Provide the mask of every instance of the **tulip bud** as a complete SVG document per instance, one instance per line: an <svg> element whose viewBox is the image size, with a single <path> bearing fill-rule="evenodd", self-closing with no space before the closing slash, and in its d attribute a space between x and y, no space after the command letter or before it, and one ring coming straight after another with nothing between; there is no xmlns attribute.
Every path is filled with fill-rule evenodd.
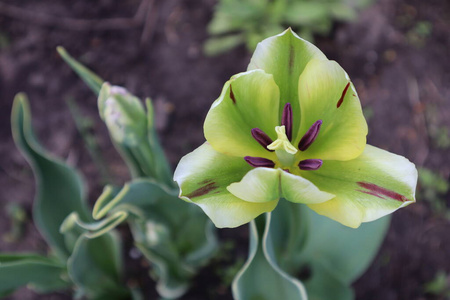
<svg viewBox="0 0 450 300"><path fill-rule="evenodd" d="M113 140L120 144L124 144L128 146L136 146L146 137L147 127L146 113L140 100L129 92L124 88L117 86L112 86L108 83L104 83L100 92L98 101L98 105L101 118L106 124Z"/></svg>

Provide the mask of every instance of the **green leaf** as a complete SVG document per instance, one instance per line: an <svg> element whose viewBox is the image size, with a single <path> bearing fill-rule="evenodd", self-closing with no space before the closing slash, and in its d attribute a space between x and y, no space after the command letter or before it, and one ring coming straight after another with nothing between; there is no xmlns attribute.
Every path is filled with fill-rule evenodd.
<svg viewBox="0 0 450 300"><path fill-rule="evenodd" d="M128 121L132 120L125 117L120 124L116 124L113 117L106 121L111 135L113 144L124 160L128 167L132 177L157 177L169 186L174 186L169 165L159 143L157 135L153 125L154 123L153 112L150 99L145 100L148 108L147 119L147 139L143 138L139 145L129 145L126 143L121 143L122 135L117 128L111 130L111 127L127 125L125 129L136 128L141 132L140 137L144 134L142 131L145 126L145 116L141 116L144 111L139 99L128 93L125 98L119 96L120 109L125 109L131 114L128 116L138 116L140 125ZM58 46L57 51L69 65L91 89L95 95L99 96L99 109L100 115L105 121L105 97L111 96L109 92L110 88L109 84L104 88L104 92L100 94L104 80L70 56L64 48ZM126 136L130 137L130 130L128 130ZM113 88L117 91L120 87Z"/></svg>
<svg viewBox="0 0 450 300"><path fill-rule="evenodd" d="M303 270L308 270L309 276L303 281L308 295L308 299L316 300L349 300L354 298L351 284L367 269L377 253L386 233L390 218L386 217L373 222L363 224L357 229L349 228L320 215L305 207L281 201L277 208L272 214L272 221L270 228L273 239L274 248L282 269L293 275L299 274Z"/></svg>
<svg viewBox="0 0 450 300"><path fill-rule="evenodd" d="M116 224L114 218L122 213L131 216L128 220L137 246L146 257L154 264L156 274L157 288L160 294L168 298L173 298L182 295L187 289L191 278L195 274L195 270L209 259L216 248L217 244L212 226L208 220L197 208L178 199L175 192L168 189L151 180L145 179L135 179L119 190L110 186L106 187L94 206L93 215L95 219L106 218L96 224ZM89 229L87 225L95 227L95 224L84 224L84 229ZM100 229L99 233L105 230Z"/></svg>
<svg viewBox="0 0 450 300"><path fill-rule="evenodd" d="M109 299L130 299L130 292L120 283L120 275L122 272L122 264L120 242L117 236L113 232L109 232L101 236L92 239L85 235L83 235L78 239L73 252L68 261L67 269L70 277L75 283L80 290L79 294L85 294L90 298L94 298L109 297Z"/></svg>
<svg viewBox="0 0 450 300"><path fill-rule="evenodd" d="M355 9L355 8L350 7L346 4L342 3L335 3L330 6L330 8L331 12L334 18L341 21L354 21L356 20L358 15L356 10Z"/></svg>
<svg viewBox="0 0 450 300"><path fill-rule="evenodd" d="M217 242L212 224L199 208L178 199L176 192L149 179L135 179L119 190L108 185L95 204L93 214L95 220L107 216L106 220L121 212L125 212L129 215L128 219L136 245L146 257L153 263L158 293L167 298L175 298L180 296L187 290L191 279L195 274L197 269L205 263L212 255L217 247Z"/></svg>
<svg viewBox="0 0 450 300"><path fill-rule="evenodd" d="M342 282L339 277L336 276L331 272L319 264L312 264L310 271L312 273L312 277L304 282L308 295L308 300L333 300L337 299L342 300L354 300L354 294L352 289L349 285Z"/></svg>
<svg viewBox="0 0 450 300"><path fill-rule="evenodd" d="M128 213L124 211L117 211L106 218L100 221L96 222L84 222L79 218L78 214L74 212L67 217L61 226L61 233L66 233L71 230L77 230L73 227L77 227L85 232L86 237L91 238L98 237L110 231L120 224L128 217Z"/></svg>
<svg viewBox="0 0 450 300"><path fill-rule="evenodd" d="M349 228L317 214L304 206L295 204L282 200L277 207L271 214L270 231L271 241L273 245L274 254L282 270L293 276L305 274L303 281L310 300L349 300L354 298L351 284L367 269L377 253L386 233L390 219L386 217L379 220L361 225L358 229Z"/></svg>
<svg viewBox="0 0 450 300"><path fill-rule="evenodd" d="M360 276L367 269L377 253L383 241L389 226L390 217L385 217L369 223L364 223L357 229L353 229L340 224L326 217L317 214L311 210L305 208L305 213L304 217L308 219L308 239L304 248L298 258L300 262L306 263L317 264L328 270L344 283L349 285Z"/></svg>
<svg viewBox="0 0 450 300"><path fill-rule="evenodd" d="M68 64L92 90L96 96L99 96L100 91L102 86L104 82L101 78L70 56L64 48L58 46L57 51ZM130 172L133 177L140 177L145 176L145 171L141 168L140 163L137 156L142 154L136 152L136 150L126 145L122 145L116 142L112 139L113 144L124 160Z"/></svg>
<svg viewBox="0 0 450 300"><path fill-rule="evenodd" d="M91 89L97 96L101 89L102 83L103 85L104 80L87 68L74 59L63 47L59 46L57 50L60 55L65 61L81 78Z"/></svg>
<svg viewBox="0 0 450 300"><path fill-rule="evenodd" d="M58 261L41 256L32 254L0 254L0 297L9 293L22 286L28 285L41 292L49 292L68 288L70 284L68 280L64 280L65 272L65 266Z"/></svg>
<svg viewBox="0 0 450 300"><path fill-rule="evenodd" d="M170 188L176 188L176 185L173 179L173 172L168 161L164 150L161 145L156 129L154 125L155 121L154 110L152 100L146 97L145 102L147 110L147 124L148 150L152 153L153 159L153 169L158 178Z"/></svg>
<svg viewBox="0 0 450 300"><path fill-rule="evenodd" d="M66 164L50 156L38 143L32 130L31 115L27 98L24 94L18 94L15 99L13 105L11 121L12 130L15 143L32 167L36 178L37 194L33 208L33 213L34 221L39 230L49 244L58 255L65 258L70 255L71 249L67 247L64 237L59 231L59 228L65 218L72 212L77 212L82 219L89 220L85 200L85 189L84 184L80 175L77 171Z"/></svg>
<svg viewBox="0 0 450 300"><path fill-rule="evenodd" d="M106 163L101 151L99 144L99 140L93 131L94 127L94 122L93 118L84 115L79 106L73 98L68 98L66 102L77 129L79 133L83 140L85 147L90 155L93 162L97 168L100 173L101 177L101 182L104 183L111 181L112 175L110 172L109 167Z"/></svg>
<svg viewBox="0 0 450 300"><path fill-rule="evenodd" d="M271 225L271 214L266 214L265 216L261 216L251 222L250 227L250 243L249 258L244 266L234 279L232 287L234 300L250 300L254 299L267 300L276 300L280 299L287 300L297 300L308 299L306 295L305 290L301 282L290 276L279 268L273 247L272 240L272 233L269 229Z"/></svg>
<svg viewBox="0 0 450 300"><path fill-rule="evenodd" d="M93 214L94 219L98 220L113 212L122 211L129 211L143 217L143 213L137 213L136 209L143 210L150 209L158 202L160 202L169 197L174 197L174 193L166 188L161 186L154 181L140 178L134 180L129 183L126 183L122 189L116 189L111 186L106 186L103 192L94 205ZM134 205L135 209L129 207Z"/></svg>
<svg viewBox="0 0 450 300"><path fill-rule="evenodd" d="M285 18L287 24L298 25L307 27L311 26L315 22L329 18L329 10L328 5L323 3L310 1L298 1L292 4L285 12L284 18Z"/></svg>
<svg viewBox="0 0 450 300"><path fill-rule="evenodd" d="M207 56L213 56L221 54L226 52L236 47L244 42L244 36L241 34L232 34L234 35L229 35L221 37L213 38L208 39L204 45L204 51Z"/></svg>

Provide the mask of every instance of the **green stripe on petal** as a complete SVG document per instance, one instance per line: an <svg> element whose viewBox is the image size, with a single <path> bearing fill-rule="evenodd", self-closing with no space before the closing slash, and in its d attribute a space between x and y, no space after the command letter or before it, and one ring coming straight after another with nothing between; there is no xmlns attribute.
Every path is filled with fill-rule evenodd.
<svg viewBox="0 0 450 300"><path fill-rule="evenodd" d="M348 85L350 79L343 69L335 61L311 60L301 75L299 81L299 99L302 112L300 129L300 133L294 142L295 146L312 125L319 120L323 121L317 137L308 149L302 154L302 159L313 158L327 160L349 160L355 158L362 153L366 144L366 137L368 130L362 111L360 101L352 84Z"/></svg>
<svg viewBox="0 0 450 300"><path fill-rule="evenodd" d="M281 34L268 38L259 43L251 59L248 70L261 69L268 73L273 75L276 83L280 89L280 99L279 110L281 111L286 103L291 103L294 118L293 123L293 130L294 138L299 129L300 122L299 118L300 114L300 107L298 101L298 80L308 62L313 58L326 60L326 56L314 45L302 39L298 36L289 28Z"/></svg>
<svg viewBox="0 0 450 300"><path fill-rule="evenodd" d="M253 203L245 201L233 195L227 190L227 186L242 179L247 172L252 169L243 158L225 155L215 151L209 143L204 144L181 159L175 172L174 179L180 186L180 198L187 201L192 202L200 206L218 228L229 227L237 227L250 221L262 213L271 211L276 207L278 200L262 203Z"/></svg>
<svg viewBox="0 0 450 300"><path fill-rule="evenodd" d="M280 169L262 168L255 168L246 174L240 182L236 182L227 187L228 191L239 198L249 202L262 203L273 201L282 197L292 202L308 204L315 203L320 203L332 199L334 195L320 190L312 183L308 180L299 176L288 173Z"/></svg>
<svg viewBox="0 0 450 300"><path fill-rule="evenodd" d="M363 222L372 221L391 213L400 208L415 202L415 192L417 180L417 171L413 163L403 157L372 146L367 145L363 153L355 159L348 161L325 161L319 170L302 172L302 176L308 179L322 190L334 193L337 197L324 203L308 205L310 208L319 213L350 227L356 228Z"/></svg>
<svg viewBox="0 0 450 300"><path fill-rule="evenodd" d="M257 70L235 75L225 85L220 96L213 104L205 120L204 129L206 139L212 146L215 150L225 154L242 157L247 156L253 156L271 158L275 155L269 151L258 143L252 136L251 131L254 128L258 128L264 131L271 139L276 139L276 135L274 130L275 126L279 125L279 90L273 79L273 75L268 74L261 70Z"/></svg>

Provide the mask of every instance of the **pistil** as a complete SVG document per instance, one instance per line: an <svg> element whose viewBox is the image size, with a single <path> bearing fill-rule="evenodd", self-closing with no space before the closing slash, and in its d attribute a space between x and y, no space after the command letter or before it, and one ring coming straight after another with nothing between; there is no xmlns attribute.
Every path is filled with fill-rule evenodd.
<svg viewBox="0 0 450 300"><path fill-rule="evenodd" d="M290 142L286 134L285 126L276 126L275 129L278 137L274 142L267 146L267 149L274 150L281 165L280 167L285 167L290 168L294 163L295 159L295 155L298 151Z"/></svg>

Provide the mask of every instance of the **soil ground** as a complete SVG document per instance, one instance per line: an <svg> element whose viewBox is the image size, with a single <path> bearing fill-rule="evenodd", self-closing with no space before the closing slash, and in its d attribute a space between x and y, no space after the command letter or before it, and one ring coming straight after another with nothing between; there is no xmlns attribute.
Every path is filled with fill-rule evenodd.
<svg viewBox="0 0 450 300"><path fill-rule="evenodd" d="M5 5L19 5L13 0L0 0L0 237L10 230L10 220L6 211L7 203L14 202L24 206L29 218L35 188L31 170L13 144L9 122L12 100L17 92L24 91L30 97L34 126L41 141L52 153L67 160L81 170L87 179L91 199L95 199L101 190L99 173L87 152L71 117L66 100L75 100L84 116L94 120L93 131L98 138L99 145L117 182L127 180L127 171L109 142L107 132L97 116L96 98L56 54L55 47L61 45L106 80L126 87L138 96L151 96L156 103L158 131L173 167L180 158L203 142L202 124L209 107L219 94L223 84L230 76L246 69L251 55L242 47L217 57L204 57L201 45L207 37L206 26L211 18L215 0L155 1L145 24L128 20L108 29L97 27L107 18L133 18L142 0L124 0L119 2L111 0L65 2L46 0L37 1L29 0L20 1L20 9L12 12ZM450 125L450 2L443 0L381 0L360 15L358 21L350 24L337 24L329 37L317 37L316 44L330 58L338 61L349 74L357 88L369 125L368 143L407 157L419 167L423 166L433 170L448 180L450 173L450 150L438 141L449 139ZM394 214L390 230L377 258L371 267L354 285L357 300L441 299L445 297L425 293L424 285L435 277L438 271L450 272L450 223L443 215L432 210L429 199L419 197L417 203ZM214 271L223 261L202 272L192 290L184 299L232 299L230 290ZM31 222L27 222L22 239L14 242L0 241L0 251L47 251L46 245ZM237 246L229 263L246 257L246 227L222 231L221 236L228 241L234 239ZM151 282L138 262L130 262L128 276L138 276L148 288L147 299L155 298ZM68 293L39 296L23 288L8 299L70 299ZM98 30L87 29L85 24L72 24L71 19L91 20ZM436 128L447 128L447 134L438 136ZM442 198L448 208L450 201L448 193Z"/></svg>

